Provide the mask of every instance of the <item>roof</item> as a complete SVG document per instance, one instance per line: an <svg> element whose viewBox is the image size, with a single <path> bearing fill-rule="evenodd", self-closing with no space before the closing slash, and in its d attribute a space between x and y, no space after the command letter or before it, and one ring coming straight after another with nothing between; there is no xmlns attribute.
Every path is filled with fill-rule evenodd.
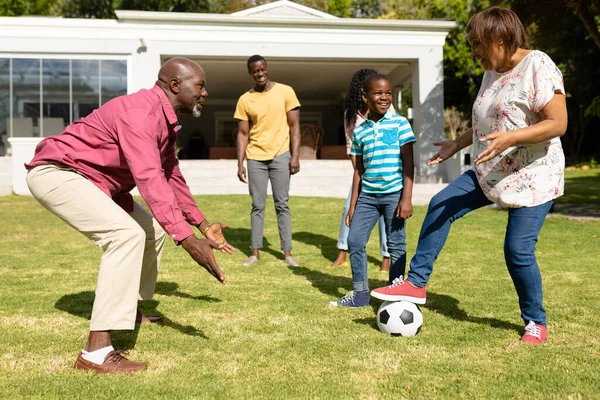
<svg viewBox="0 0 600 400"><path fill-rule="evenodd" d="M329 19L336 19L337 17L327 13L322 12L318 10L298 4L288 0L281 0L233 13L230 15L243 16L265 17L284 18L306 18Z"/></svg>
<svg viewBox="0 0 600 400"><path fill-rule="evenodd" d="M115 10L119 22L127 23L181 25L207 25L220 26L233 25L237 27L251 26L262 27L276 27L299 28L370 30L385 30L447 32L456 27L455 21L439 20L403 20L381 19L340 18L324 12L286 0L281 0L230 14L166 12Z"/></svg>

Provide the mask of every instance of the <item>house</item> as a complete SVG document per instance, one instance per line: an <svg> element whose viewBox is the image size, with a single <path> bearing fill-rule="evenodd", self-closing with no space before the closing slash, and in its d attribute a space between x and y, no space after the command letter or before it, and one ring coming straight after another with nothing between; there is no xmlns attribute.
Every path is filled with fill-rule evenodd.
<svg viewBox="0 0 600 400"><path fill-rule="evenodd" d="M10 142L11 161L0 158L0 165L5 172L11 164L12 190L18 194L27 194L22 165L31 158L35 146L41 137L59 133L63 127L114 97L153 86L161 63L174 56L183 56L196 60L206 71L208 96L201 119L183 118L180 138L182 170L194 193L247 193L247 186L237 182L235 160L212 160L222 154L230 158L234 144L232 134L236 126L233 114L237 98L254 84L246 71L246 60L250 55L260 54L268 60L271 80L287 83L294 88L302 104L301 123L320 126L324 134L318 160L304 160L301 173L292 180L291 194L333 195L343 197L347 193L351 172L347 161L338 159L343 142L342 104L352 73L361 68L372 68L389 76L395 91L397 111L411 119L418 140L415 147L416 181L426 183L448 182L448 172L444 165L435 168L427 167L426 160L436 152L431 143L443 137L443 82L442 61L445 36L455 25L453 21L430 20L386 20L339 18L286 0L282 0L228 15L117 10L117 20L69 19L50 17L0 17L0 130ZM410 107L403 107L400 98L413 98Z"/></svg>

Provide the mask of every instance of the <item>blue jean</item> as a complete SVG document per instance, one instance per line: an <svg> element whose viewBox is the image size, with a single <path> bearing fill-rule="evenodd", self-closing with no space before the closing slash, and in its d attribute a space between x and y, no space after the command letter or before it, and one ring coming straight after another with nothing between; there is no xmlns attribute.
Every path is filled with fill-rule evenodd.
<svg viewBox="0 0 600 400"><path fill-rule="evenodd" d="M346 218L350 205L352 191L351 187L343 210L338 239L337 248L340 250L348 251L348 240L349 228L346 224ZM382 215L379 220L378 227L380 247L380 254L384 257L390 257L387 246L387 237L385 231L385 223Z"/></svg>
<svg viewBox="0 0 600 400"><path fill-rule="evenodd" d="M349 231L348 242L352 274L353 291L368 291L367 259L366 248L370 233L377 221L383 216L387 239L387 245L391 261L389 276L389 283L396 278L404 275L406 265L405 220L395 217L396 212L402 191L388 194L372 194L360 193Z"/></svg>
<svg viewBox="0 0 600 400"><path fill-rule="evenodd" d="M526 323L533 321L538 324L546 326L546 314L542 304L543 299L541 275L536 261L535 248L541 228L553 202L549 202L533 207L512 208L508 210L508 221L504 244L505 262L518 295L522 318ZM433 265L444 245L453 222L469 212L492 203L484 194L473 171L467 171L444 189L434 196L430 202L427 214L422 226L416 251L410 263L410 268L407 279L417 287L425 287L433 270Z"/></svg>

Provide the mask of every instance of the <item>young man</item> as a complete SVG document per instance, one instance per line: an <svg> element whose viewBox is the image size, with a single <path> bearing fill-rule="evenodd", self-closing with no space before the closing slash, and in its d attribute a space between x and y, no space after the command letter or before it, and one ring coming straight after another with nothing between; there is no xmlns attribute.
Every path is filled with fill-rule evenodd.
<svg viewBox="0 0 600 400"><path fill-rule="evenodd" d="M298 261L291 255L292 245L291 216L288 203L289 195L290 176L299 172L300 166L299 162L300 132L299 126L300 114L300 104L292 87L269 80L267 63L265 59L259 55L253 55L247 61L248 71L255 83L254 87L239 98L234 117L239 120L237 139L238 178L245 183L249 183L249 189L252 199L251 224L251 240L252 254L242 265L249 266L259 262L260 250L263 246L264 216L266 201L268 180L271 182L280 238L280 243L284 256L285 263L291 266L299 266ZM246 178L246 169L242 164L247 157L248 175Z"/></svg>

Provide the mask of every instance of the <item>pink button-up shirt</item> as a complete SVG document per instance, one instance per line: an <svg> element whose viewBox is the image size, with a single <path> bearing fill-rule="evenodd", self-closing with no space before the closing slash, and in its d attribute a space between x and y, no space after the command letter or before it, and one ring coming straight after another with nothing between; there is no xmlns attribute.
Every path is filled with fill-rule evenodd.
<svg viewBox="0 0 600 400"><path fill-rule="evenodd" d="M88 116L69 125L62 134L45 138L37 145L34 159L24 166L29 169L38 165L53 164L73 168L92 182L105 193L110 196L127 211L132 211L132 205L130 191L136 186L158 222L173 239L178 242L194 234L190 226L200 224L205 218L197 206L180 171L174 148L179 127L178 119L167 97L161 88L154 86L153 88L113 99L94 111Z"/></svg>

